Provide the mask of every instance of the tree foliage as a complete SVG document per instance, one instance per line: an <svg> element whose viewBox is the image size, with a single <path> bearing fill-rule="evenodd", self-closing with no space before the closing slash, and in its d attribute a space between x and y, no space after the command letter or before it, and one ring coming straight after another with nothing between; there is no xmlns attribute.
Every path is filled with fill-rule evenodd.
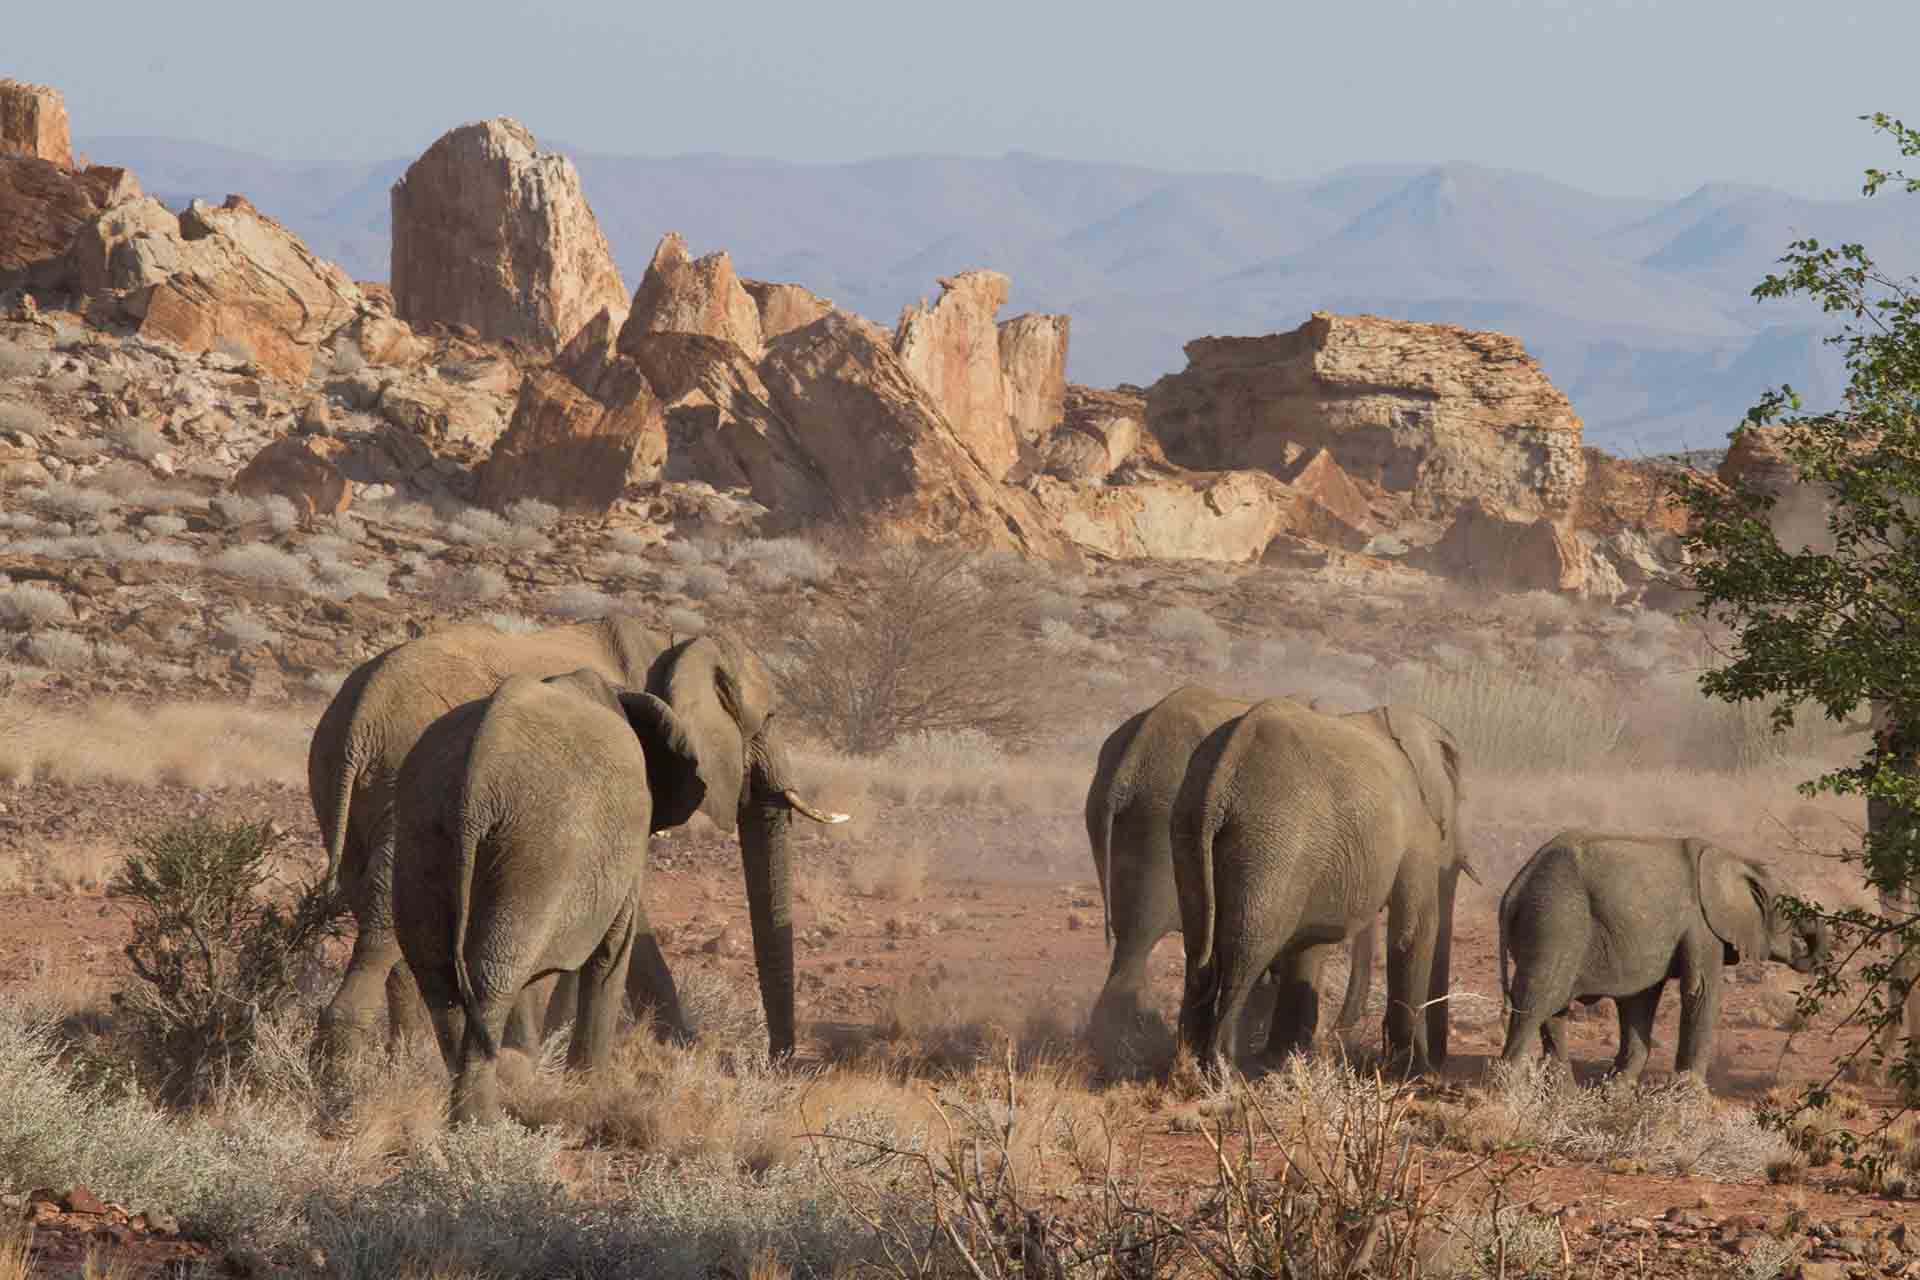
<svg viewBox="0 0 1920 1280"><path fill-rule="evenodd" d="M1912 815L1920 810L1920 510L1920 279L1882 269L1861 244L1825 245L1809 237L1791 243L1780 265L1752 291L1755 299L1801 299L1815 303L1840 323L1828 340L1844 355L1849 380L1839 406L1810 413L1790 385L1769 391L1732 436L1770 427L1799 479L1825 498L1826 536L1808 545L1783 545L1768 518L1776 497L1735 484L1729 492L1696 477L1682 480L1682 498L1691 515L1691 576L1702 614L1728 627L1732 640L1724 663L1700 679L1706 695L1735 702L1769 698L1776 727L1791 726L1795 707L1811 701L1837 721L1872 707L1881 726L1856 759L1803 784L1804 794L1864 795L1870 803L1869 835L1857 857L1873 887L1897 895L1920 876L1920 845ZM1838 946L1802 999L1808 1013L1830 999L1842 1001L1850 1022L1869 1032L1848 1056L1880 1055L1872 1034L1899 1017L1906 979L1894 960L1920 943L1913 912L1885 898L1882 910L1831 913L1847 944ZM1920 132L1883 113L1862 117L1891 139L1903 158L1920 157ZM1868 169L1862 194L1872 196L1886 188L1920 193L1920 181L1899 170ZM1920 1054L1910 1044L1891 1072L1912 1091L1920 1087ZM1864 955L1873 961L1849 974L1849 964Z"/></svg>

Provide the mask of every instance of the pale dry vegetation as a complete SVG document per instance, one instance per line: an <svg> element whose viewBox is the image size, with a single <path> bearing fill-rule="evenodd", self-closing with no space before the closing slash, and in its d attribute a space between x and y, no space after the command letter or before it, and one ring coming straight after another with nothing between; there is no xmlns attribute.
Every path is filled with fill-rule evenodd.
<svg viewBox="0 0 1920 1280"><path fill-rule="evenodd" d="M140 708L102 701L74 710L36 709L0 737L0 779L16 783L38 780L70 784L108 782L129 786L150 786L169 783L200 787L270 783L304 786L308 742L312 728L311 712L191 703ZM8 700L0 700L0 718Z"/></svg>

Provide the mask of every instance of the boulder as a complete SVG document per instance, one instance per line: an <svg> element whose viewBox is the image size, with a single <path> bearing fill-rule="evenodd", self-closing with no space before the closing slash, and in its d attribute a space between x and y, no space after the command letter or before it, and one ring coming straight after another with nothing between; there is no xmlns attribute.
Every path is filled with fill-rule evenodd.
<svg viewBox="0 0 1920 1280"><path fill-rule="evenodd" d="M483 341L517 340L543 352L560 350L603 306L623 314L628 297L610 248L586 200L574 165L564 156L540 151L532 134L516 120L498 117L450 130L425 151L391 189L392 225L391 282L396 314L418 330L432 324L469 326Z"/></svg>
<svg viewBox="0 0 1920 1280"><path fill-rule="evenodd" d="M366 364L378 367L408 366L419 363L432 354L433 344L416 334L406 322L385 310L367 310L350 323L343 336L350 342Z"/></svg>
<svg viewBox="0 0 1920 1280"><path fill-rule="evenodd" d="M641 335L662 332L698 334L731 342L756 361L764 350L759 309L735 273L728 255L723 250L692 261L681 236L669 231L658 244L620 332L619 347L624 353L640 341Z"/></svg>
<svg viewBox="0 0 1920 1280"><path fill-rule="evenodd" d="M1312 450L1285 475L1286 486L1295 499L1295 506L1288 523L1288 531L1321 543L1354 551L1364 547L1376 531L1370 499L1339 466L1330 451L1323 448Z"/></svg>
<svg viewBox="0 0 1920 1280"><path fill-rule="evenodd" d="M33 157L67 170L74 167L67 113L61 93L51 87L0 78L0 154Z"/></svg>
<svg viewBox="0 0 1920 1280"><path fill-rule="evenodd" d="M796 284L743 280L742 285L755 302L759 318L759 330L763 341L770 341L783 334L812 323L835 310L833 303Z"/></svg>
<svg viewBox="0 0 1920 1280"><path fill-rule="evenodd" d="M1009 278L997 272L978 270L940 279L942 293L931 307L923 302L902 311L893 343L901 363L928 393L932 402L990 478L997 481L1005 477L1019 458L1018 442L1010 423L1008 394L1001 362L1000 335L994 317L1011 289Z"/></svg>
<svg viewBox="0 0 1920 1280"><path fill-rule="evenodd" d="M1767 517L1779 543L1790 551L1807 549L1830 555L1835 545L1828 523L1830 496L1819 487L1802 483L1799 471L1784 449L1787 427L1744 427L1734 434L1717 471L1717 478L1724 484L1768 495L1775 499Z"/></svg>
<svg viewBox="0 0 1920 1280"><path fill-rule="evenodd" d="M1594 555L1576 532L1544 516L1514 516L1495 503L1481 497L1462 506L1438 542L1409 554L1407 563L1464 584L1502 591L1540 590L1614 598L1621 591L1617 574L1597 564Z"/></svg>
<svg viewBox="0 0 1920 1280"><path fill-rule="evenodd" d="M704 482L722 490L745 489L769 512L768 531L781 531L830 517L833 509L829 493L772 403L770 393L743 351L733 343L704 335L662 332L636 336L629 356L663 402L667 433L661 479L676 483Z"/></svg>
<svg viewBox="0 0 1920 1280"><path fill-rule="evenodd" d="M1289 446L1326 448L1349 476L1406 498L1419 515L1445 515L1466 501L1484 498L1502 510L1534 515L1565 512L1577 501L1584 477L1580 419L1517 340L1504 335L1441 325L1319 313L1293 332L1250 338L1202 338L1186 344L1187 368L1158 380L1148 393L1148 427L1172 460L1189 467L1282 470Z"/></svg>
<svg viewBox="0 0 1920 1280"><path fill-rule="evenodd" d="M529 374L521 388L511 424L476 475L476 499L483 504L501 510L522 499L538 499L572 513L603 514L623 495L631 466L647 439L664 436L659 404L639 378L625 384L626 401L611 408L550 368Z"/></svg>
<svg viewBox="0 0 1920 1280"><path fill-rule="evenodd" d="M314 255L289 231L236 194L217 207L195 200L169 232L149 204L90 231L83 251L89 262L98 263L104 248L105 288L145 337L165 340L199 355L219 344L239 348L264 373L285 382L303 383L311 370L315 349L355 317L363 302L358 288L339 267Z"/></svg>
<svg viewBox="0 0 1920 1280"><path fill-rule="evenodd" d="M352 487L336 462L348 447L342 442L328 437L304 434L286 437L266 445L233 478L234 491L253 497L276 495L289 499L304 515L333 514L346 510L352 498Z"/></svg>
<svg viewBox="0 0 1920 1280"><path fill-rule="evenodd" d="M1049 560L1076 558L1070 542L1060 537L1031 493L1000 485L963 443L925 387L871 327L836 312L772 341L758 371L775 410L818 477L835 516L895 535L1009 550Z"/></svg>
<svg viewBox="0 0 1920 1280"><path fill-rule="evenodd" d="M1017 441L1030 445L1038 444L1063 422L1065 411L1069 318L1064 315L1022 314L998 325L999 352L1009 424Z"/></svg>
<svg viewBox="0 0 1920 1280"><path fill-rule="evenodd" d="M1069 485L1046 475L1029 482L1040 508L1057 523L1064 536L1085 549L1118 559L1150 558L1246 562L1259 559L1277 534L1285 530L1296 499L1281 480L1260 471L1161 474L1122 486L1092 487Z"/></svg>
<svg viewBox="0 0 1920 1280"><path fill-rule="evenodd" d="M70 256L77 239L100 213L138 196L138 185L124 169L100 166L78 171L36 156L0 152L0 288L68 289L72 287Z"/></svg>
<svg viewBox="0 0 1920 1280"><path fill-rule="evenodd" d="M1583 448L1585 477L1575 512L1579 527L1606 534L1624 530L1655 531L1676 534L1685 532L1688 514L1675 497L1676 468L1664 463L1618 458L1594 447Z"/></svg>
<svg viewBox="0 0 1920 1280"><path fill-rule="evenodd" d="M508 385L474 386L456 379L433 376L416 376L392 379L383 385L376 409L384 420L426 442L435 452L477 460L486 456L507 428L515 407L520 378L517 369Z"/></svg>
<svg viewBox="0 0 1920 1280"><path fill-rule="evenodd" d="M110 296L118 280L160 279L177 267L180 238L179 216L155 198L135 197L99 214L78 230L68 251L67 264L74 289L90 299ZM150 260L164 255L166 267L155 267Z"/></svg>

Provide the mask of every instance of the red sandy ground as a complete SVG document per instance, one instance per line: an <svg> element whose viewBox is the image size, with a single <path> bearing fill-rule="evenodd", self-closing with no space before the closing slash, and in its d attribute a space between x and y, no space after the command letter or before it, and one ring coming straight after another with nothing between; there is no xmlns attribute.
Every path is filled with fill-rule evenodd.
<svg viewBox="0 0 1920 1280"><path fill-rule="evenodd" d="M920 899L903 902L856 896L848 886L849 847L809 833L797 851L805 867L826 869L840 896L840 927L822 937L810 906L797 906L801 1018L812 1033L808 1056L822 1056L835 1032L872 1025L907 982L989 984L1007 1011L1043 1006L1071 1017L1091 1006L1107 968L1098 892L1075 819L1002 816L983 822L977 810L937 808L888 814L902 838L938 850ZM1519 1199L1564 1210L1576 1274L1686 1274L1708 1264L1737 1267L1737 1252L1790 1212L1833 1225L1841 1235L1871 1236L1903 1221L1920 1230L1920 1204L1848 1192L1823 1169L1795 1187L1639 1175L1550 1159L1514 1183ZM710 833L681 833L657 846L648 907L677 974L718 970L743 994L755 989L736 845ZM219 811L274 816L319 856L305 793L281 787L219 794L39 786L9 792L0 819L0 853L29 853L49 842L123 838L158 812ZM121 979L128 917L118 903L98 895L0 892L0 992L50 970L84 974L110 986ZM1795 975L1777 967L1736 975L1727 992L1711 1085L1725 1097L1755 1099L1777 1084L1797 1085L1825 1076L1847 1043L1817 1029L1791 1036L1773 1026L1761 1003L1764 993L1791 989ZM1501 1047L1494 912L1502 876L1488 875L1488 886L1462 885L1455 935L1455 988L1491 1000L1456 1019L1444 1089L1474 1081ZM1211 1178L1214 1157L1201 1135L1169 1131L1163 1115L1124 1143L1146 1190L1167 1192ZM1615 1026L1610 1004L1573 1023L1574 1057L1582 1076L1596 1073L1613 1054ZM1512 867L1538 833L1479 831L1480 866ZM1177 999L1182 961L1177 936L1163 941L1152 962L1153 979L1169 1015ZM1664 1078L1676 1040L1678 1000L1669 996L1658 1024L1652 1081ZM1673 1209L1710 1220L1700 1229L1654 1222ZM910 936L929 921L946 921L929 936ZM1438 1154L1436 1171L1466 1158Z"/></svg>

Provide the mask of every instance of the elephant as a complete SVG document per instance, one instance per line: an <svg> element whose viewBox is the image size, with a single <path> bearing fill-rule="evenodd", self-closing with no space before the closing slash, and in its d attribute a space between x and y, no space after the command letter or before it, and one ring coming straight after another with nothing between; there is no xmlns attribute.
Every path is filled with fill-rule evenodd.
<svg viewBox="0 0 1920 1280"><path fill-rule="evenodd" d="M1170 825L1173 868L1187 956L1179 1035L1207 1071L1223 1074L1233 1066L1241 1010L1261 972L1273 969L1279 988L1275 1008L1306 1010L1293 1027L1311 1026L1317 1001L1313 980L1328 950L1370 926L1384 905L1388 913L1386 1041L1413 1074L1427 1075L1445 1060L1452 921L1458 875L1471 869L1458 844L1462 751L1450 731L1416 710L1390 704L1348 716L1325 715L1284 697L1256 702L1211 730L1196 749L1175 799ZM1306 1046L1268 1043L1269 1057Z"/></svg>
<svg viewBox="0 0 1920 1280"><path fill-rule="evenodd" d="M1562 1066L1567 1062L1566 1016L1572 1002L1614 998L1621 1034L1613 1072L1628 1081L1638 1080L1646 1064L1657 1009L1668 979L1680 979L1682 1007L1676 1070L1703 1080L1712 1058L1723 968L1744 960L1777 960L1806 973L1828 953L1831 937L1823 921L1786 919L1775 905L1783 889L1767 866L1697 838L1610 834L1565 830L1544 843L1519 870L1503 894L1499 910L1499 972L1510 1013L1502 1060L1518 1063L1536 1041Z"/></svg>
<svg viewBox="0 0 1920 1280"><path fill-rule="evenodd" d="M405 758L396 781L396 859L393 878L394 934L433 1020L443 1057L454 1080L454 1120L490 1123L498 1118L497 1059L509 1015L533 979L564 972L575 974L576 1009L567 1065L577 1069L604 1065L609 1058L614 1020L639 937L649 934L642 895L650 832L683 824L711 792L738 794L736 745L724 735L702 734L653 694L617 689L590 668L555 676L510 675L489 697L461 704L431 724ZM656 950L637 958L654 967L647 984L676 1024L681 1015L670 975Z"/></svg>
<svg viewBox="0 0 1920 1280"><path fill-rule="evenodd" d="M590 668L615 687L646 691L666 702L704 745L702 757L727 761L699 807L722 831L739 831L759 981L773 1054L791 1054L795 1039L790 833L793 812L822 822L839 816L817 813L793 791L784 740L775 725L774 681L758 657L740 640L725 633L675 641L624 615L512 635L483 624L457 625L399 644L351 672L319 720L309 752L309 790L328 855L324 885L335 890L358 924L353 950L339 990L322 1014L315 1050L326 1063L367 1034L384 1000L396 1038L417 998L393 930L392 885L398 849L394 823L395 784L402 763L430 724L452 708L490 695L511 674L545 677ZM537 997L530 991L509 1028L506 1043L528 1048L541 1033ZM632 990L632 1004L662 1005L657 993ZM633 945L657 958L656 940L643 933ZM657 971L651 962L629 966L635 979Z"/></svg>
<svg viewBox="0 0 1920 1280"><path fill-rule="evenodd" d="M1182 927L1174 877L1170 825L1174 802L1194 751L1210 733L1254 704L1189 684L1170 693L1153 706L1128 718L1102 744L1086 800L1085 823L1103 899L1105 935L1112 954L1108 976L1094 1007L1093 1023L1103 1027L1129 1027L1141 1016L1147 984L1147 960L1160 939ZM1359 1020L1369 985L1376 929L1371 925L1354 937L1347 990L1335 1027L1346 1028ZM1310 1042L1317 1027L1296 1025L1309 1011L1276 1007L1269 1034L1296 1046Z"/></svg>

